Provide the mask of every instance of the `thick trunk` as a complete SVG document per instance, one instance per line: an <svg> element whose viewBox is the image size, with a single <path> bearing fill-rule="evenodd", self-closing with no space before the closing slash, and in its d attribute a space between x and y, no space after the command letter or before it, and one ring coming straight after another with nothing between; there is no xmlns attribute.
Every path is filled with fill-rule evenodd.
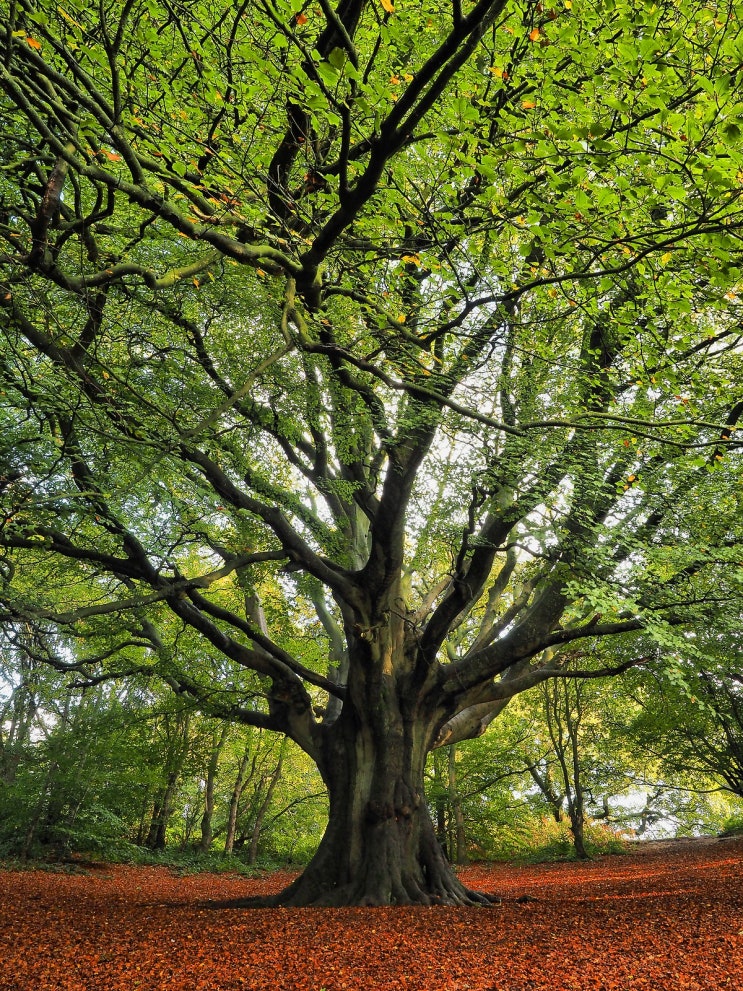
<svg viewBox="0 0 743 991"><path fill-rule="evenodd" d="M329 793L329 821L315 855L303 874L286 890L268 901L272 904L303 906L447 904L461 906L492 903L493 899L467 889L456 876L441 847L424 796L424 771L427 753L446 715L427 696L426 668L418 664L418 643L412 643L399 607L400 589L391 585L385 602L375 604L363 623L356 623L349 651L349 674L341 714L315 738L313 755Z"/></svg>
<svg viewBox="0 0 743 991"><path fill-rule="evenodd" d="M329 823L317 852L301 877L282 893L270 900L270 904L305 906L424 904L470 905L491 904L494 899L466 888L459 880L444 855L424 797L423 782L426 732L419 726L410 726L400 733L376 734L371 725L354 725L337 734L321 767L330 793Z"/></svg>

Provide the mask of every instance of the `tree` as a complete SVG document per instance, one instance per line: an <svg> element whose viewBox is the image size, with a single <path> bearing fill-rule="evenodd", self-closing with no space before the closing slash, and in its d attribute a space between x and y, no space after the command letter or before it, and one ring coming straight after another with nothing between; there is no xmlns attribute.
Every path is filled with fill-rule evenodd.
<svg viewBox="0 0 743 991"><path fill-rule="evenodd" d="M632 768L637 766L637 759L627 743L625 726L636 716L637 707L612 683L562 679L544 683L536 691L537 713L527 707L526 714L543 729L541 739L535 734L530 746L524 748L530 774L553 818L559 823L567 815L577 858L585 859L590 856L586 836L586 825L592 820L602 819L609 823L620 822L627 817L610 800L621 797L624 805L634 785ZM573 665L582 663L578 656L568 662Z"/></svg>
<svg viewBox="0 0 743 991"><path fill-rule="evenodd" d="M8 699L0 710L0 766L3 784L0 794L0 847L12 854L24 857L74 851L122 850L134 837L146 793L156 785L156 768L151 768L152 739L148 731L153 698L133 678L125 684L103 683L93 686L76 683L73 675L58 673L44 661L49 645L26 628L11 646L6 640L0 690Z"/></svg>
<svg viewBox="0 0 743 991"><path fill-rule="evenodd" d="M740 631L725 635L718 630L710 629L691 639L684 654L677 655L663 672L656 672L651 681L646 674L637 687L637 697L641 707L631 729L645 751L659 760L668 775L704 780L711 789L718 787L743 799L743 695L740 668Z"/></svg>
<svg viewBox="0 0 743 991"><path fill-rule="evenodd" d="M734 434L740 415L740 174L739 31L733 5L712 8L692 0L640 9L622 0L560 4L487 0L396 7L387 0L186 4L139 0L57 5L48 0L16 0L0 45L2 301L2 618L8 629L29 621L73 645L79 677L158 676L209 713L287 735L315 760L330 795L328 830L304 875L278 899L289 904L476 902L445 862L422 793L427 752L480 734L515 694L548 678L593 676L641 663L741 597L739 446ZM559 647L623 637L622 661L565 672ZM699 505L716 506L701 547ZM64 668L71 648L62 646L54 662Z"/></svg>
<svg viewBox="0 0 743 991"><path fill-rule="evenodd" d="M521 722L515 715L515 707L511 704L486 736L433 750L429 758L427 772L427 800L434 813L438 838L451 863L465 863L471 853L478 859L501 858L515 851L520 842L526 847L534 821L530 805L524 796L529 784L526 763L521 751L533 732L533 720Z"/></svg>

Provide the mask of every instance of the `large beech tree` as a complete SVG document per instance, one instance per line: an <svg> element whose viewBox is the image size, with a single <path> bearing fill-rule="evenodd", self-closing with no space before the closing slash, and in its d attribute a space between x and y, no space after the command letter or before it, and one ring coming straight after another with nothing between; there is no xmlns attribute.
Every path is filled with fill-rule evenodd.
<svg viewBox="0 0 743 991"><path fill-rule="evenodd" d="M328 829L307 871L278 900L288 904L476 903L445 863L423 797L423 766L430 749L480 734L513 695L549 677L598 675L672 654L678 637L740 608L740 474L735 431L742 411L740 299L743 38L735 3L532 0L397 0L210 0L13 0L0 37L0 299L2 319L2 616L8 638L30 629L55 647L48 660L91 681L139 670L194 696L204 710L288 735L316 761L330 794ZM585 667L562 669L565 646L581 639ZM621 643L621 662L612 662L607 640Z"/></svg>

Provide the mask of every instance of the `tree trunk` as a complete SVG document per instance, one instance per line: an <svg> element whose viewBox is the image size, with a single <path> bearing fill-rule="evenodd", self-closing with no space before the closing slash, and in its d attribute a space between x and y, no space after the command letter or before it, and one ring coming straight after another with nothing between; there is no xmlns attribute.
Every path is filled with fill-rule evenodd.
<svg viewBox="0 0 743 991"><path fill-rule="evenodd" d="M456 752L456 745L449 745L448 750L448 788L449 800L454 829L454 840L450 857L458 865L466 864L468 859L465 824L463 811L457 783Z"/></svg>
<svg viewBox="0 0 743 991"><path fill-rule="evenodd" d="M231 856L235 843L239 805L241 797L249 779L245 779L248 762L250 758L252 739L246 745L240 760L230 799L224 851Z"/></svg>
<svg viewBox="0 0 743 991"><path fill-rule="evenodd" d="M220 755L227 739L230 724L225 723L218 738L211 749L205 782L204 808L201 820L201 834L199 849L203 852L208 852L211 848L213 840L213 830L212 825L214 809L214 789Z"/></svg>
<svg viewBox="0 0 743 991"><path fill-rule="evenodd" d="M318 850L302 876L281 894L270 899L236 903L306 906L421 904L471 905L492 903L493 898L467 889L455 875L442 850L424 796L424 768L427 744L431 737L422 720L413 718L396 723L388 706L382 714L381 706L375 717L358 708L352 716L345 710L326 742L318 763L329 791L329 823Z"/></svg>
<svg viewBox="0 0 743 991"><path fill-rule="evenodd" d="M566 722L569 730L570 752L572 763L573 789L572 795L568 796L571 827L575 851L578 858L584 860L589 859L589 855L585 845L585 805L583 783L583 773L580 758L579 741L578 737L580 723L582 716L582 706L580 692L576 687L575 710L575 716L566 701Z"/></svg>
<svg viewBox="0 0 743 991"><path fill-rule="evenodd" d="M579 859L584 860L591 859L585 845L585 836L584 832L585 818L582 810L576 808L571 811L570 819L572 823L570 827L573 838L573 843L576 855Z"/></svg>
<svg viewBox="0 0 743 991"><path fill-rule="evenodd" d="M432 763L434 778L435 812L435 829L440 846L451 861L451 854L447 824L447 794L442 765L443 754L441 750L434 752Z"/></svg>
<svg viewBox="0 0 743 991"><path fill-rule="evenodd" d="M285 752L286 738L282 742L277 764L270 776L266 793L257 811L252 830L248 858L248 863L253 866L257 861L258 845L263 824L275 790L281 777Z"/></svg>
<svg viewBox="0 0 743 991"><path fill-rule="evenodd" d="M559 793L551 779L549 766L547 766L543 774L536 764L527 764L527 769L549 806L553 818L556 823L561 823L564 817L563 812L563 804L565 796Z"/></svg>
<svg viewBox="0 0 743 991"><path fill-rule="evenodd" d="M150 825L146 842L146 846L154 851L165 851L167 840L166 835L167 827L173 811L172 807L177 781L177 774L171 774L168 778L166 785L155 800Z"/></svg>

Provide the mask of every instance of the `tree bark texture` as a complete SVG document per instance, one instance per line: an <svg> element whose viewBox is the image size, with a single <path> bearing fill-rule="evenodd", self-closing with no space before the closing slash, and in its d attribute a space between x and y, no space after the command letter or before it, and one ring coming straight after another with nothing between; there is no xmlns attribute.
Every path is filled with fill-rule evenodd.
<svg viewBox="0 0 743 991"><path fill-rule="evenodd" d="M424 795L424 766L441 717L440 711L426 709L425 692L417 692L398 672L406 666L404 662L394 665L382 644L382 663L352 665L352 670L361 674L349 683L349 697L341 715L325 735L316 759L329 793L329 822L317 852L303 874L288 889L269 900L270 904L330 906L341 905L445 904L450 905L490 904L493 898L467 889L457 878L442 848Z"/></svg>

